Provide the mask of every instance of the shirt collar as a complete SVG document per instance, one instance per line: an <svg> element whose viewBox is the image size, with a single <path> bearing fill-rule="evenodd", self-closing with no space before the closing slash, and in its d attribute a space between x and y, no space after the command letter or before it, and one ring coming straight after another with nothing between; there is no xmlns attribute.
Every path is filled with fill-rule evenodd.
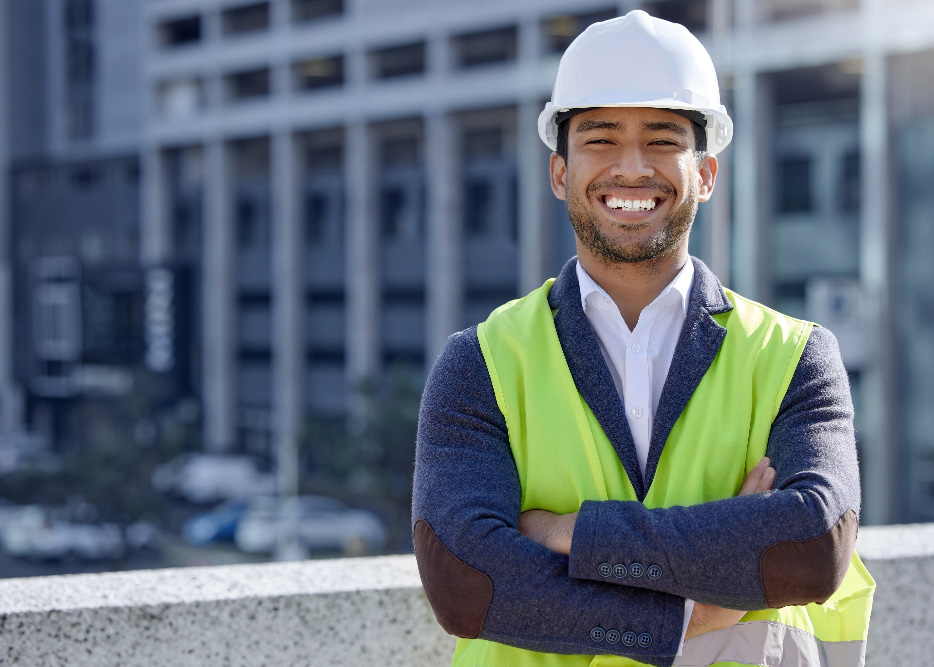
<svg viewBox="0 0 934 667"><path fill-rule="evenodd" d="M693 262L690 257L683 267L671 282L662 291L650 305L661 304L671 299L673 303L676 296L682 312L686 318L689 302L689 298L695 272ZM582 307L586 314L589 303L599 303L599 300L590 302L591 295L604 296L609 304L612 300L605 290L595 282L578 261L576 268Z"/></svg>

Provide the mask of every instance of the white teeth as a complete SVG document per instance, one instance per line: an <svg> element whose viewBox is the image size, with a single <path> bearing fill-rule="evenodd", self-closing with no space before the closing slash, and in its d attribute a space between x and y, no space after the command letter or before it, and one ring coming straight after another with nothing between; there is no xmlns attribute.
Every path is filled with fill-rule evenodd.
<svg viewBox="0 0 934 667"><path fill-rule="evenodd" d="M655 199L630 200L607 196L604 201L609 208L620 209L627 211L648 211L655 208L656 204Z"/></svg>

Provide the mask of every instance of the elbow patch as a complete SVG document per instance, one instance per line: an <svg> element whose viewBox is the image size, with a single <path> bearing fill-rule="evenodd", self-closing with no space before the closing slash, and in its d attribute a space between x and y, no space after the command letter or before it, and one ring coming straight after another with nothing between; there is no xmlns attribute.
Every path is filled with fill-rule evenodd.
<svg viewBox="0 0 934 667"><path fill-rule="evenodd" d="M413 540L419 573L426 595L439 623L445 631L458 637L473 639L479 637L493 594L493 584L488 576L460 560L442 543L426 519L419 519L414 525Z"/></svg>
<svg viewBox="0 0 934 667"><path fill-rule="evenodd" d="M801 605L814 602L823 603L836 591L846 574L855 545L858 523L855 511L850 509L845 512L831 529L822 535L809 540L779 542L766 549L760 558L760 574L763 591L769 607L776 608L792 605Z"/></svg>

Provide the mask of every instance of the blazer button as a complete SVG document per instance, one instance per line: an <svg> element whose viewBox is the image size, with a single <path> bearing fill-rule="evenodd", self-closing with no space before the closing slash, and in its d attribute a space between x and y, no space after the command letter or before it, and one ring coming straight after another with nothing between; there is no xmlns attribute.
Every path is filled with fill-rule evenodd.
<svg viewBox="0 0 934 667"><path fill-rule="evenodd" d="M622 636L622 641L625 646L631 646L635 645L637 641L637 637L635 633L631 631L626 631Z"/></svg>
<svg viewBox="0 0 934 667"><path fill-rule="evenodd" d="M652 645L653 639L651 635L647 633L643 633L638 636L637 642L640 648L647 648Z"/></svg>
<svg viewBox="0 0 934 667"><path fill-rule="evenodd" d="M662 570L660 566L653 564L647 568L647 573L650 579L659 579L662 575Z"/></svg>
<svg viewBox="0 0 934 667"><path fill-rule="evenodd" d="M605 635L606 641L610 644L615 644L619 642L621 638L620 633L616 630L612 629L607 631Z"/></svg>
<svg viewBox="0 0 934 667"><path fill-rule="evenodd" d="M613 573L613 569L609 563L601 563L598 567L598 571L601 576L605 577L609 577Z"/></svg>
<svg viewBox="0 0 934 667"><path fill-rule="evenodd" d="M639 578L643 575L644 571L644 567L641 563L635 562L630 565L629 570L630 574L635 578Z"/></svg>
<svg viewBox="0 0 934 667"><path fill-rule="evenodd" d="M613 575L617 578L625 578L627 575L627 571L626 567L622 564L616 564L613 568Z"/></svg>
<svg viewBox="0 0 934 667"><path fill-rule="evenodd" d="M605 632L603 628L598 626L591 629L590 635L591 639L596 642L601 642L605 636Z"/></svg>

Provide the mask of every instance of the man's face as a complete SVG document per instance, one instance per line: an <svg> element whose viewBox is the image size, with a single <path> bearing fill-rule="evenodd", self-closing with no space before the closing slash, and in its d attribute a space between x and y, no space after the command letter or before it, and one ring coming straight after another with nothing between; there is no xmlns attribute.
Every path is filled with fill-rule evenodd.
<svg viewBox="0 0 934 667"><path fill-rule="evenodd" d="M689 233L699 201L707 201L712 192L717 170L716 158L709 156L697 161L693 129L688 119L665 110L649 108L598 108L573 116L569 121L567 162L555 154L551 159L552 188L556 196L567 201L568 211L578 242L578 253L590 253L595 259L610 263L647 261L686 251Z"/></svg>

